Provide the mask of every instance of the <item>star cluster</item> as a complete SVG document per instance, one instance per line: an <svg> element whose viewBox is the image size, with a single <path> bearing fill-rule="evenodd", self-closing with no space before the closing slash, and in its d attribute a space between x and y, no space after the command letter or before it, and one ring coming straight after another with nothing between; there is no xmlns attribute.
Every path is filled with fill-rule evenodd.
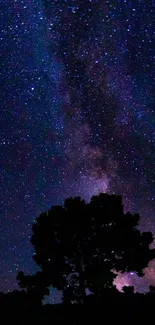
<svg viewBox="0 0 155 325"><path fill-rule="evenodd" d="M64 198L69 196L80 195L88 201L92 195L103 191L122 195L126 211L138 212L142 215L141 228L155 233L155 115L154 107L155 97L155 2L140 0L80 0L15 0L7 1L3 0L1 6L1 60L2 64L1 75L1 100L2 106L0 138L1 211L0 216L1 251L0 270L0 289L5 291L17 288L16 279L17 270L22 269L26 272L33 272L37 269L32 260L32 249L29 243L32 223L41 211L45 211L53 204L62 203ZM155 283L155 266L151 264L143 281L138 279L135 275L125 275L123 279L118 279L119 283L136 283L138 289L142 290L150 282Z"/></svg>

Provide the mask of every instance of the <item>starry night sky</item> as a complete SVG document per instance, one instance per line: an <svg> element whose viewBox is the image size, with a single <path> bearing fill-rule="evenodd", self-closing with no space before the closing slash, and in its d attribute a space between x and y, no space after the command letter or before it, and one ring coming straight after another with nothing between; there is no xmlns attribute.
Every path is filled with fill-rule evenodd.
<svg viewBox="0 0 155 325"><path fill-rule="evenodd" d="M36 272L36 267L32 259L33 248L30 244L32 222L41 211L45 211L53 204L60 204L68 196L80 195L88 201L93 194L104 192L122 194L125 209L142 214L141 229L150 230L155 234L155 75L155 1L137 0L29 0L1 0L1 7L1 99L0 134L0 194L1 198L0 215L0 290L6 291L17 288L16 279L17 271L21 269L29 273ZM139 291L145 289L149 283L155 284L155 263L152 261L143 280L137 278L135 274L119 276L118 282L128 284L135 283Z"/></svg>

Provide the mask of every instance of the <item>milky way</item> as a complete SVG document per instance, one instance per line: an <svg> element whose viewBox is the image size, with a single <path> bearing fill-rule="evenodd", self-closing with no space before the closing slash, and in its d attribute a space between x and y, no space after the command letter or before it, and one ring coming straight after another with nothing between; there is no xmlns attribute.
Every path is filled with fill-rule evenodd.
<svg viewBox="0 0 155 325"><path fill-rule="evenodd" d="M18 269L30 273L36 270L32 257L33 249L29 243L32 223L41 211L45 211L53 204L62 203L65 197L80 195L88 201L92 195L104 192L122 194L125 209L142 214L141 229L150 230L155 234L155 115L154 107L155 91L155 1L132 0L128 1L79 0L39 0L8 1L2 0L1 5L1 91L2 107L0 135L0 174L1 178L0 251L0 289L5 291L17 288L16 277ZM118 279L119 283L136 284L138 290L144 290L151 283L155 283L155 269L153 261L142 280L131 274Z"/></svg>

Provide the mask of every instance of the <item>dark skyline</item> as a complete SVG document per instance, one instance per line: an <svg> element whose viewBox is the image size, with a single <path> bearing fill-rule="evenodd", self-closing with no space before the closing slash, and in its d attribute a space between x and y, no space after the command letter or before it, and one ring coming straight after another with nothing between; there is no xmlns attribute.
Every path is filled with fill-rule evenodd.
<svg viewBox="0 0 155 325"><path fill-rule="evenodd" d="M37 0L9 1L2 0L1 7L1 99L0 157L1 193L0 228L1 241L0 246L0 290L5 291L15 289L17 271L33 272L36 268L31 256L33 252L30 241L32 223L41 211L45 211L53 204L62 203L65 197L80 195L88 201L93 194L104 192L122 194L125 209L134 212L139 212L142 216L141 229L150 230L155 234L155 114L154 106L155 94L155 1L123 1L83 0L79 1L63 0ZM122 280L129 284L135 282L139 291L148 286L148 281L155 284L155 265L153 261L143 280L137 280L135 275L125 275Z"/></svg>

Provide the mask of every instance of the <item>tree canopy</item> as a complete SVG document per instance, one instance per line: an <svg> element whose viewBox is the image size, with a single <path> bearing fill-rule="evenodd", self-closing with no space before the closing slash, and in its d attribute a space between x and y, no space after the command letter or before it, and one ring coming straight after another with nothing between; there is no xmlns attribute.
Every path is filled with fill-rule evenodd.
<svg viewBox="0 0 155 325"><path fill-rule="evenodd" d="M113 284L116 275L116 271L125 272L135 271L139 276L143 276L143 269L148 265L149 261L155 257L155 250L149 248L153 240L152 232L141 232L137 228L140 218L139 214L124 213L123 205L121 196L102 194L92 197L89 203L87 203L79 197L71 198L66 199L63 206L52 206L48 212L41 213L33 225L31 243L34 245L35 253L33 257L35 261L42 270L35 275L27 276L22 272L18 273L18 278L20 285L30 291L40 292L42 296L48 293L47 288L51 285L59 290L63 290L63 301L67 303L85 302L87 288L94 296L99 297L107 290L116 290Z"/></svg>

